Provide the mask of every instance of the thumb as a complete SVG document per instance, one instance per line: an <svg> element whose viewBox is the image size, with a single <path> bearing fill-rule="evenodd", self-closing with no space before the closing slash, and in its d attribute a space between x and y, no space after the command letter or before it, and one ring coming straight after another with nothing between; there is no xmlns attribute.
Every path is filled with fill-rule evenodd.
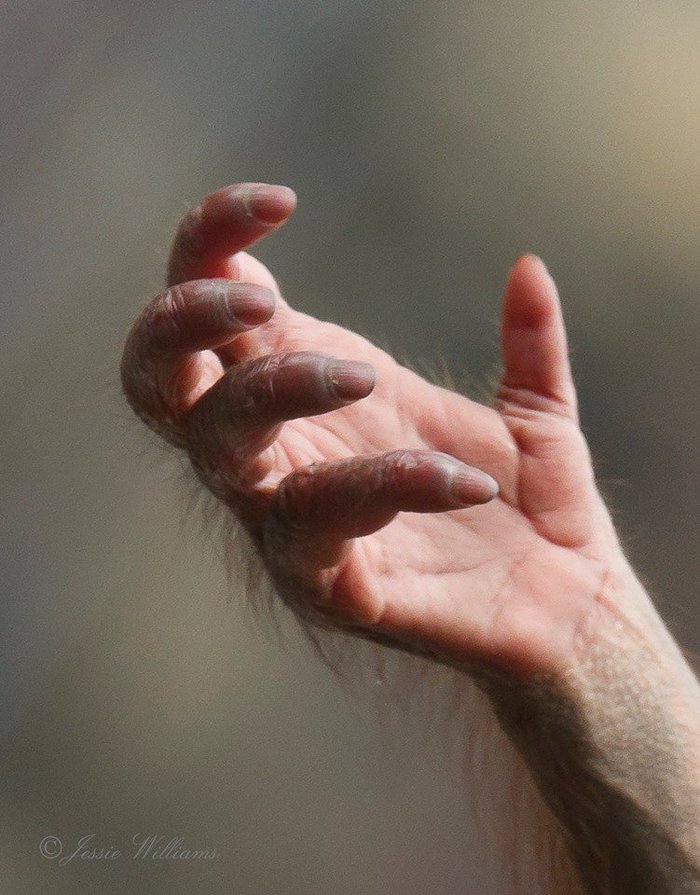
<svg viewBox="0 0 700 895"><path fill-rule="evenodd" d="M503 371L498 397L512 405L538 410L545 410L577 420L577 401L569 362L565 327L556 286L541 258L526 253L517 259L510 272L505 289L501 328L501 344Z"/></svg>

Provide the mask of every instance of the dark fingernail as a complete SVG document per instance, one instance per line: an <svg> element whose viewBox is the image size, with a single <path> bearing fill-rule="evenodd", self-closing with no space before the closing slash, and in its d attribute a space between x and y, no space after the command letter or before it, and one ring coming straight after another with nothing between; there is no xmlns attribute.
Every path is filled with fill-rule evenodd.
<svg viewBox="0 0 700 895"><path fill-rule="evenodd" d="M289 187L278 185L254 184L245 189L241 194L241 198L249 215L259 222L268 225L278 224L291 214L296 206L297 200L295 192Z"/></svg>
<svg viewBox="0 0 700 895"><path fill-rule="evenodd" d="M376 372L371 365L363 362L347 361L335 361L329 363L326 372L333 392L344 401L354 401L365 397L371 393L376 381Z"/></svg>
<svg viewBox="0 0 700 895"><path fill-rule="evenodd" d="M275 296L272 290L262 287L257 287L253 289L246 289L227 296L226 300L227 308L231 315L244 324L250 326L258 325L269 320L275 310Z"/></svg>
<svg viewBox="0 0 700 895"><path fill-rule="evenodd" d="M496 497L499 492L499 485L491 476L480 470L460 464L460 468L456 471L451 484L451 492L455 499L463 506L486 503Z"/></svg>

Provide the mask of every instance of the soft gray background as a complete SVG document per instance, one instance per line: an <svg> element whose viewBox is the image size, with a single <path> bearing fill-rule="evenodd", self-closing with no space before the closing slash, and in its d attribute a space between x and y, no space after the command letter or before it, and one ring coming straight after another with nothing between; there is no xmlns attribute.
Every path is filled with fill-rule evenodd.
<svg viewBox="0 0 700 895"><path fill-rule="evenodd" d="M208 191L236 180L283 182L297 189L300 207L289 227L258 248L292 303L361 330L417 361L446 363L479 385L496 369L496 326L501 287L510 262L525 249L541 253L559 282L568 322L585 428L637 566L649 578L670 625L686 647L699 649L697 514L700 120L700 10L696 2L365 2L98 2L0 3L0 248L2 263L2 482L1 711L3 744L0 854L4 893L208 893L317 895L501 893L487 842L471 820L469 789L459 783L458 763L420 733L422 709L403 730L394 718L380 724L367 698L350 696L313 658L284 618L282 644L237 601L198 508L190 508L188 480L139 428L120 399L115 369L128 325L144 301L159 289L170 236L182 211ZM38 855L40 837L55 834L71 845L90 832L108 846L140 833L185 837L188 845L217 847L219 858L207 865L76 862L62 868Z"/></svg>

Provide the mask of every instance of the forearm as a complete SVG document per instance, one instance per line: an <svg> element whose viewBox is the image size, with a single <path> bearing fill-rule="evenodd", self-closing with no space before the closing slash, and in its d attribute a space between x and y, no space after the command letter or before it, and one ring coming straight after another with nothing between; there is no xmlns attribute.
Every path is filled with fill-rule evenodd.
<svg viewBox="0 0 700 895"><path fill-rule="evenodd" d="M623 570L601 593L595 623L581 635L572 665L559 675L535 676L525 681L492 679L485 685L504 728L525 757L542 794L560 822L585 892L597 895L665 895L700 892L700 685L632 572Z"/></svg>

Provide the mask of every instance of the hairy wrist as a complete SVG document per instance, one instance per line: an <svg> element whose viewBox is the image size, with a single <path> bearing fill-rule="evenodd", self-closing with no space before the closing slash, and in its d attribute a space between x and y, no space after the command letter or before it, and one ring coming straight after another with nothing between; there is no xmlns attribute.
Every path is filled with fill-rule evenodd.
<svg viewBox="0 0 700 895"><path fill-rule="evenodd" d="M625 562L612 571L578 640L570 665L560 671L517 679L496 675L482 681L504 728L524 756L549 807L561 823L561 830L587 893L700 893L700 686L643 588Z"/></svg>

